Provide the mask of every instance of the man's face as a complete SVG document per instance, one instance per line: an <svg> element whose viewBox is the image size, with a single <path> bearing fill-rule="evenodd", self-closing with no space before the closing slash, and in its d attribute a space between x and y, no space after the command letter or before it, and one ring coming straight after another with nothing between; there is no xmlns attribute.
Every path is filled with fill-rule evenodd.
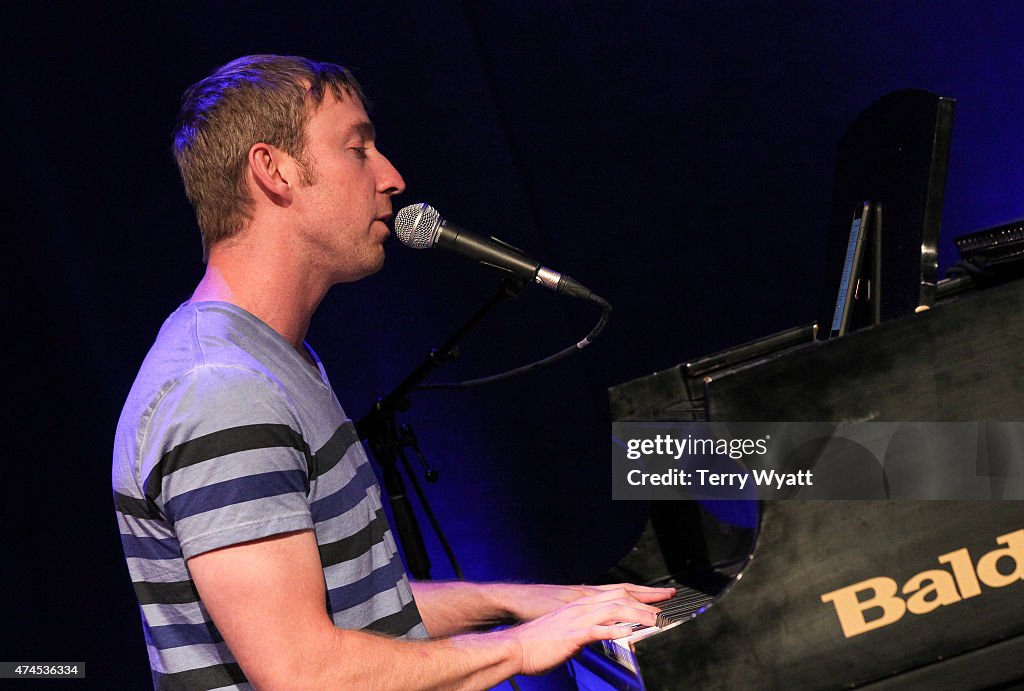
<svg viewBox="0 0 1024 691"><path fill-rule="evenodd" d="M301 219L299 238L302 250L308 252L313 265L324 270L334 283L355 281L380 269L384 260L383 242L390 233L386 222L392 213L391 197L404 190L404 181L399 173L375 147L373 128L362 105L350 98L338 101L329 92L307 123L306 161L312 183L299 185L294 200Z"/></svg>

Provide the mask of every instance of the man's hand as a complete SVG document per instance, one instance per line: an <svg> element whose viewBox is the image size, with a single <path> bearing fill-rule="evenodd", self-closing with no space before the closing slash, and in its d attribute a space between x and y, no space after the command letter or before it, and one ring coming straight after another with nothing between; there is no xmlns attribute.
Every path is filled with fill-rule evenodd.
<svg viewBox="0 0 1024 691"><path fill-rule="evenodd" d="M510 584L498 583L487 585L488 593L497 608L506 612L510 617L523 622L532 620L554 611L568 604L584 598L601 595L610 591L623 591L626 596L642 603L652 603L666 600L675 594L675 588L657 588L624 583L597 586L575 585Z"/></svg>
<svg viewBox="0 0 1024 691"><path fill-rule="evenodd" d="M631 623L655 626L658 608L644 602L641 598L654 601L650 598L664 599L664 593L673 589L658 589L627 585L592 588L598 592L579 597L561 607L521 625L491 635L507 637L518 644L521 656L519 667L522 674L531 675L541 674L559 665L589 643L626 636L632 632Z"/></svg>

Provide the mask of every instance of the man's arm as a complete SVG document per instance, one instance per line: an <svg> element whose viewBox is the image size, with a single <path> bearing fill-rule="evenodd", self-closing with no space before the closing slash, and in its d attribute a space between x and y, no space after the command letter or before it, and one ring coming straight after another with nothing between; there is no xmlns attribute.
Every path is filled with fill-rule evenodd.
<svg viewBox="0 0 1024 691"><path fill-rule="evenodd" d="M600 595L609 591L623 591L624 596L631 597L647 602L657 602L671 597L675 592L673 588L654 588L623 583L603 586L522 584L512 583L426 582L411 582L418 608L431 637L447 636L505 623L530 621L584 597Z"/></svg>
<svg viewBox="0 0 1024 691"><path fill-rule="evenodd" d="M454 688L485 689L515 674L538 674L556 666L590 642L627 635L630 628L613 624L622 621L653 625L657 608L640 601L651 594L631 595L624 590L607 590L580 598L519 627L482 634L470 634L433 641L406 642L365 632L337 629L326 613L323 577L313 532L308 530L281 535L214 550L188 559L188 565L203 603L247 677L259 689L310 687L323 689L346 688L385 689Z"/></svg>

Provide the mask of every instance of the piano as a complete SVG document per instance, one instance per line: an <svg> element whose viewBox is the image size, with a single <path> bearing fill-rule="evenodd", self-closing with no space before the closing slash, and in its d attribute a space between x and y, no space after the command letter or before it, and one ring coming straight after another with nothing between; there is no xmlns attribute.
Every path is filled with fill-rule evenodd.
<svg viewBox="0 0 1024 691"><path fill-rule="evenodd" d="M625 639L585 649L571 664L580 690L623 690L773 688L962 689L1024 688L1024 502L1015 500L899 501L882 499L849 501L652 501L646 526L629 553L596 582L627 581L678 586L677 600L667 606L659 628L641 629ZM799 328L618 385L609 390L613 420L808 421L862 419L885 421L1024 421L1024 280L983 289L951 290L932 309L826 341L815 340L813 326ZM992 496L1024 497L1024 478L992 472Z"/></svg>

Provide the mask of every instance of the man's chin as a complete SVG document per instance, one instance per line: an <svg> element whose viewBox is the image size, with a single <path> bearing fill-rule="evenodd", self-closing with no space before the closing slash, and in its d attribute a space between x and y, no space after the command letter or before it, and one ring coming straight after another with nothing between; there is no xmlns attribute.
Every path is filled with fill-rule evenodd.
<svg viewBox="0 0 1024 691"><path fill-rule="evenodd" d="M339 276L335 283L352 283L372 275L380 271L384 264L385 258L385 252L382 246L378 246L378 251L376 255L372 257L367 257L365 262L357 267L350 267Z"/></svg>

